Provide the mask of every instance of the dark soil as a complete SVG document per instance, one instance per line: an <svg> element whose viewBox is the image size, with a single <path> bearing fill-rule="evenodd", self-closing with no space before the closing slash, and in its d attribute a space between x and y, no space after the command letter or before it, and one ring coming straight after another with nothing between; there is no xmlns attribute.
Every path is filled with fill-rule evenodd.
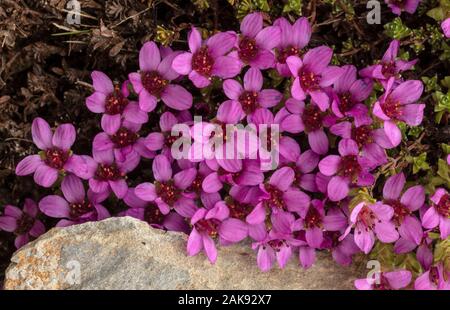
<svg viewBox="0 0 450 310"><path fill-rule="evenodd" d="M238 4L232 5L227 0L105 0L80 0L82 11L88 17L81 17L82 25L73 26L66 24L65 0L0 0L0 211L5 204L21 205L26 197L38 200L51 191L34 185L32 177L17 177L14 173L15 165L25 156L37 151L31 140L30 128L32 119L37 116L44 117L52 127L65 122L72 122L78 129L77 141L73 149L76 154L89 154L91 139L99 129L99 118L85 108L85 97L91 93L90 74L91 70L101 70L119 82L125 80L128 73L137 70L137 54L143 42L157 38L161 41L165 40L176 48L185 48L187 31L192 23L209 31L239 29ZM344 11L334 12L332 6L321 1L303 1L303 15L308 16L317 26L310 46L325 44L334 47L342 61L362 67L372 63L374 59L381 57L391 39L383 33L383 26L368 25L365 20L366 1L353 1L356 14L353 20L347 20ZM437 143L449 141L449 125L444 121L440 127L436 127L432 115L434 102L427 96L427 114L429 118L425 120L425 135L421 142L429 152L432 164L441 154ZM435 55L426 51L418 55L420 61L416 71L408 72L409 78L420 78L424 70L429 77L437 73L440 78L449 73L449 67L441 64ZM0 285L14 248L12 235L0 231ZM401 16L405 23L414 27L428 23L437 24L433 19L414 16ZM283 1L267 1L272 5L271 14L266 17L270 21L281 15ZM384 5L383 10L383 20L390 21L394 16ZM157 32L157 25L173 32L167 32L168 38L164 37L161 31ZM346 49L344 42L349 39L356 42L352 48ZM209 3L209 7L202 9L200 3ZM60 34L71 31L79 32L69 35ZM48 229L54 223L47 221ZM411 50L411 57L418 56ZM285 15L294 19L296 15Z"/></svg>

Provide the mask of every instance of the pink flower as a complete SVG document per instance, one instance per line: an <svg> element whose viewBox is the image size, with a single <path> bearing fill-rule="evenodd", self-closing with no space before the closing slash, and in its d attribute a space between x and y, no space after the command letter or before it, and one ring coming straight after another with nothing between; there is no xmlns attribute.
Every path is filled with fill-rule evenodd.
<svg viewBox="0 0 450 310"><path fill-rule="evenodd" d="M224 79L231 78L239 74L241 67L237 59L226 55L234 46L237 38L235 33L229 32L224 32L218 33L209 38L206 42L202 42L201 34L194 26L188 36L188 41L190 52L186 52L176 56L173 61L172 66L174 71L181 75L187 75L197 88L204 88L211 84L212 77L216 76Z"/></svg>
<svg viewBox="0 0 450 310"><path fill-rule="evenodd" d="M118 85L114 85L110 78L102 72L98 71L93 71L91 75L95 92L86 99L86 105L91 112L96 113L104 113L101 121L102 125L107 122L116 124L120 123L122 117L128 121L140 124L148 122L148 115L140 109L138 103L133 101L128 101L129 91L127 87L128 83L123 83L121 89Z"/></svg>
<svg viewBox="0 0 450 310"><path fill-rule="evenodd" d="M419 245L422 239L423 233L422 226L420 222L413 213L415 211L422 207L425 201L425 189L420 185L413 186L409 188L401 195L403 189L406 181L406 179L403 173L399 173L390 177L387 179L383 188L383 203L392 207L394 211L394 214L392 219L398 228L400 236L413 242L417 245Z"/></svg>
<svg viewBox="0 0 450 310"><path fill-rule="evenodd" d="M257 108L270 108L275 106L282 100L283 96L280 92L274 89L262 89L263 83L263 76L259 69L254 68L250 68L244 76L244 88L240 83L232 79L224 80L223 87L225 95L230 99L238 102L241 106L245 114L250 115L254 113Z"/></svg>
<svg viewBox="0 0 450 310"><path fill-rule="evenodd" d="M355 227L354 240L357 246L367 255L372 249L375 242L375 235L382 243L391 243L396 241L400 237L391 220L394 214L392 207L381 203L369 204L362 202L355 207L351 213L350 218L351 223L347 228L345 232L338 240L343 240L350 232L352 227Z"/></svg>
<svg viewBox="0 0 450 310"><path fill-rule="evenodd" d="M446 19L442 22L441 27L443 31L444 35L446 38L450 38L450 17Z"/></svg>
<svg viewBox="0 0 450 310"><path fill-rule="evenodd" d="M213 239L219 237L222 244L229 244L238 242L246 238L248 234L247 226L241 221L233 218L229 218L229 209L223 201L218 201L212 209L208 210L203 208L197 210L191 219L192 230L189 236L187 246L187 251L189 256L197 255L203 248L211 263L215 263L217 258L217 250Z"/></svg>
<svg viewBox="0 0 450 310"><path fill-rule="evenodd" d="M312 49L307 52L302 60L297 56L291 56L287 58L286 62L292 74L295 79L292 85L291 92L294 99L301 100L305 100L308 93L311 97L313 102L319 107L321 111L325 111L330 106L330 99L325 90L326 87L330 86L343 74L343 70L341 68L334 66L329 66L333 52L331 48L325 46L321 46Z"/></svg>
<svg viewBox="0 0 450 310"><path fill-rule="evenodd" d="M371 165L366 158L359 155L359 149L357 143L350 139L344 139L339 142L338 148L340 156L334 155L329 155L319 162L319 171L326 176L332 176L328 183L327 188L328 197L332 201L338 201L347 197L349 190L349 186L352 184L359 186L368 186L374 184L374 176L369 172L371 169Z"/></svg>
<svg viewBox="0 0 450 310"><path fill-rule="evenodd" d="M340 122L330 127L330 132L345 139L350 139L354 140L362 151L362 156L364 156L373 168L387 163L387 157L384 149L390 149L392 146L383 129L374 129L371 125L372 121L370 118L370 123L366 125L353 126L351 122L346 121Z"/></svg>
<svg viewBox="0 0 450 310"><path fill-rule="evenodd" d="M328 152L329 144L328 138L323 129L325 120L325 113L320 110L316 105L312 104L305 105L304 101L299 101L291 98L286 101L286 108L292 114L285 117L281 122L281 129L291 133L299 133L303 131L307 134L309 144L312 150L316 153L322 155L326 154Z"/></svg>
<svg viewBox="0 0 450 310"><path fill-rule="evenodd" d="M195 180L197 172L195 168L190 168L183 170L173 175L171 164L165 155L158 155L153 159L152 169L155 180L154 184L146 182L138 185L135 190L136 196L142 200L149 202L155 202L162 213L167 215L172 208L180 215L184 217L192 217L197 209L194 199L196 195L195 193L189 192L187 190Z"/></svg>
<svg viewBox="0 0 450 310"><path fill-rule="evenodd" d="M117 163L126 163L129 171L133 170L139 164L141 157L148 158L154 158L155 153L147 149L147 142L145 138L139 137L138 133L142 125L125 121L117 128L105 127L106 132L102 132L96 135L93 140L93 150L98 153L100 152L107 153L109 158L113 157Z"/></svg>
<svg viewBox="0 0 450 310"><path fill-rule="evenodd" d="M311 205L307 208L306 212L302 212L300 219L296 220L295 225L298 228L305 230L305 240L309 247L317 249L321 248L323 241L324 241L323 230L330 231L338 231L346 228L347 224L347 220L345 216L342 212L333 212L329 215L325 215L324 202L316 199L311 201Z"/></svg>
<svg viewBox="0 0 450 310"><path fill-rule="evenodd" d="M390 272L381 272L376 275L376 278L370 278L358 279L354 281L355 287L359 290L398 290L406 287L410 284L412 277L411 271L405 270L397 270Z"/></svg>
<svg viewBox="0 0 450 310"><path fill-rule="evenodd" d="M295 178L293 184L307 191L313 192L317 192L317 187L315 181L315 174L311 173L317 166L320 158L318 154L311 150L307 150L299 155L297 160L294 165L289 166L294 170Z"/></svg>
<svg viewBox="0 0 450 310"><path fill-rule="evenodd" d="M433 266L418 277L415 281L414 286L415 290L450 290L450 272L444 268L443 263L438 263L437 265Z"/></svg>
<svg viewBox="0 0 450 310"><path fill-rule="evenodd" d="M360 251L360 250L354 241L354 235L350 233L341 241L338 240L341 235L341 233L337 231L324 231L324 241L322 245L325 248L330 248L331 250L333 259L339 264L343 266L350 266L352 262L352 256Z"/></svg>
<svg viewBox="0 0 450 310"><path fill-rule="evenodd" d="M335 81L332 94L333 98L331 106L333 112L337 117L342 118L346 116L349 117L353 117L357 126L364 124L371 120L368 114L367 108L362 102L367 99L372 91L373 87L373 83L369 80L358 80L356 76L357 74L357 70L355 66L351 65L342 66L343 74Z"/></svg>
<svg viewBox="0 0 450 310"><path fill-rule="evenodd" d="M385 0L385 2L391 9L393 13L400 16L402 11L406 11L407 13L412 14L416 11L419 4L420 0Z"/></svg>
<svg viewBox="0 0 450 310"><path fill-rule="evenodd" d="M266 206L274 216L276 221L278 216L282 216L287 211L303 214L308 207L310 200L309 196L301 191L291 186L295 177L294 171L289 167L282 167L274 172L267 183L260 184L260 189L262 193L260 201L246 219L250 224L257 224L263 222L266 218Z"/></svg>
<svg viewBox="0 0 450 310"><path fill-rule="evenodd" d="M59 174L63 175L67 172L73 173L82 178L87 178L87 166L82 156L74 155L70 149L75 141L76 136L75 127L71 124L63 124L57 127L53 134L48 123L43 119L38 117L34 119L31 127L33 141L38 148L42 150L38 155L30 155L24 158L16 167L16 174L20 176L34 174L34 181L39 185L46 187L51 187L57 181Z"/></svg>
<svg viewBox="0 0 450 310"><path fill-rule="evenodd" d="M397 40L393 40L390 44L383 57L380 63L360 70L359 74L363 77L367 78L371 78L379 80L383 85L386 88L387 83L390 78L394 78L396 82L401 78L400 74L402 71L406 71L412 68L416 64L418 60L406 61L398 58L398 51L401 43Z"/></svg>
<svg viewBox="0 0 450 310"><path fill-rule="evenodd" d="M142 110L146 112L150 112L154 110L159 99L160 99L169 107L176 110L187 110L192 106L193 100L192 96L186 89L179 85L170 83L179 77L179 74L172 69L172 64L174 60L182 52L175 52L164 50L160 50L154 42L151 41L144 44L139 54L139 62L140 72L128 74L134 89L139 96L139 105Z"/></svg>
<svg viewBox="0 0 450 310"><path fill-rule="evenodd" d="M275 64L275 56L272 50L279 45L281 38L281 31L279 26L270 26L263 28L263 17L260 12L256 12L247 15L242 21L240 27L241 35L237 44L237 52L233 52L232 55L240 60L244 64L248 64L252 67L257 68L262 70L272 68Z"/></svg>
<svg viewBox="0 0 450 310"><path fill-rule="evenodd" d="M110 217L110 212L100 203L108 198L108 193L95 194L92 190L88 190L87 197L82 181L77 177L73 175L68 176L62 181L61 188L64 198L56 195L50 195L43 198L39 203L39 209L46 215L50 217L63 219L56 224L57 227L62 227L84 223L90 221L98 221Z"/></svg>
<svg viewBox="0 0 450 310"><path fill-rule="evenodd" d="M417 104L417 100L421 97L423 90L423 83L418 80L409 80L398 85L397 87L393 88L394 79L391 78L388 83L385 94L375 103L372 113L384 122L384 131L389 140L394 147L400 145L402 138L402 134L396 123L397 121L401 121L411 126L417 126L422 122L425 104Z"/></svg>
<svg viewBox="0 0 450 310"><path fill-rule="evenodd" d="M285 18L283 17L276 19L273 25L279 27L281 31L281 37L279 45L276 48L276 67L279 74L284 77L290 77L290 72L286 63L286 59L290 56L301 56L302 51L309 43L311 36L312 30L307 18L303 17L297 19L293 25Z"/></svg>
<svg viewBox="0 0 450 310"><path fill-rule="evenodd" d="M445 240L450 234L450 195L446 190L442 188L438 188L430 199L432 202L432 204L424 214L422 220L422 224L424 228L431 229L439 226L440 234L442 240Z"/></svg>
<svg viewBox="0 0 450 310"><path fill-rule="evenodd" d="M88 163L89 169L89 188L95 193L99 195L109 195L111 191L115 194L117 198L121 199L126 195L128 188L126 180L126 174L131 171L134 165L133 161L128 161L120 162L116 161L112 152L104 151L100 151L93 149L93 158L84 155L84 157Z"/></svg>
<svg viewBox="0 0 450 310"><path fill-rule="evenodd" d="M30 199L25 199L23 210L11 205L6 205L4 211L4 215L0 216L0 229L8 232L12 232L16 235L15 242L16 249L18 249L28 243L31 237L37 238L45 232L45 227L41 221L37 218L38 212L38 208L35 202Z"/></svg>
<svg viewBox="0 0 450 310"><path fill-rule="evenodd" d="M171 212L165 215L160 211L156 203L144 201L135 195L135 188L129 188L127 193L123 200L130 208L125 211L122 215L133 217L145 221L154 228L172 231L185 232L183 233L189 234L189 228L188 224L184 218L175 212Z"/></svg>

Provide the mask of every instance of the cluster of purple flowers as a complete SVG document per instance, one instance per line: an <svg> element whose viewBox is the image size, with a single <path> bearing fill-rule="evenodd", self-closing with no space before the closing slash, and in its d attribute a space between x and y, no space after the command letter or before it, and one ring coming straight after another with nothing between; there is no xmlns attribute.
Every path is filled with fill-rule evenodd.
<svg viewBox="0 0 450 310"><path fill-rule="evenodd" d="M17 165L17 175L34 174L35 182L43 187L59 187L62 193L45 197L37 204L27 199L23 210L8 205L0 219L0 228L17 234L17 248L44 232L45 228L37 218L38 209L47 216L60 219L58 227L100 220L111 216L106 199L122 200L127 209L113 216L132 216L145 221L155 228L188 233L187 253L192 256L204 251L212 264L217 260L217 245L226 246L249 238L256 253L257 264L262 271L269 271L276 262L282 269L295 255L303 269L314 265L317 250L329 250L337 263L348 266L356 253L370 253L376 243L392 243L395 253L415 253L423 271L413 285L418 289L450 289L449 271L444 270L442 262L433 261L433 234L438 233L442 241L450 236L450 194L442 187L428 197L423 186L408 183L402 172L392 174L385 182L382 197L360 201L355 207L352 200L361 188L374 188L377 168L389 162L386 150L397 147L403 142L399 122L415 127L422 122L425 105L419 102L424 88L420 80L404 80L401 72L411 69L417 61L403 61L398 56L400 41L393 41L380 62L358 71L354 65L332 66L333 50L325 45L307 49L313 30L305 17L292 24L285 18L280 18L267 27L261 13L248 14L242 21L239 34L231 31L217 33L205 40L194 26L188 36L189 52L174 51L151 42L145 43L139 54L139 71L129 75L123 85L115 84L105 73L92 72L94 92L85 102L89 111L101 114L101 131L93 138L92 156L73 154L70 149L76 138L75 128L69 124L60 125L54 132L42 118L34 119L32 126L33 141L42 152L26 157ZM279 124L280 130L278 166L273 170L261 170L261 160L252 158L173 159L171 147L179 137L171 135L171 128L180 123L194 129L193 115L194 97L186 88L221 88L224 99L211 119L201 123L201 127L221 127L228 124ZM409 286L413 277L409 270L384 270L376 283L363 279L355 281L357 289L397 289ZM152 180L136 185L126 176L137 168L143 158L144 165L152 170ZM272 88L264 70L273 70L290 82L290 88L284 93ZM149 114L159 112L159 130L143 136L141 128L149 127ZM375 102L367 101L377 82L384 90ZM187 135L189 140L203 142L191 130ZM404 1L403 10L410 11L410 1Z"/></svg>

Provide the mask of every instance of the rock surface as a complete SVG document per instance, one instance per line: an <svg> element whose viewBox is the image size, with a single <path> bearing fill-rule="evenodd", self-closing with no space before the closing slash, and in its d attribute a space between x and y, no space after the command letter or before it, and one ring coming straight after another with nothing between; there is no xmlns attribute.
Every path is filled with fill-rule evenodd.
<svg viewBox="0 0 450 310"><path fill-rule="evenodd" d="M216 265L211 265L203 254L192 257L186 257L186 236L176 233L171 233L153 229L143 222L129 217L107 219L101 222L93 222L61 229L55 228L15 253L6 274L5 289L353 289L353 279L361 276L361 269L341 267L332 261L328 253L319 253L317 263L307 271L297 267L297 259L293 259L283 271L276 267L267 273L261 272L256 265L256 255L246 244L220 248Z"/></svg>

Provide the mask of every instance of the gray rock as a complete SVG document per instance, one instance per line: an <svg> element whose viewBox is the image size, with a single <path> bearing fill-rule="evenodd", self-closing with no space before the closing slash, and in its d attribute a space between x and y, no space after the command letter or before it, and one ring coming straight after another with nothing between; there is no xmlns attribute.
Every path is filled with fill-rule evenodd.
<svg viewBox="0 0 450 310"><path fill-rule="evenodd" d="M123 217L64 228L54 228L38 239L16 252L6 273L5 289L353 289L353 279L361 276L361 267L345 268L334 263L328 253L319 253L316 264L306 271L298 267L297 258L292 259L283 271L276 267L269 272L263 273L256 267L256 255L247 244L219 248L218 258L215 265L211 265L203 254L191 258L186 255L186 236L178 233L165 232L153 229L144 222L128 217Z"/></svg>

